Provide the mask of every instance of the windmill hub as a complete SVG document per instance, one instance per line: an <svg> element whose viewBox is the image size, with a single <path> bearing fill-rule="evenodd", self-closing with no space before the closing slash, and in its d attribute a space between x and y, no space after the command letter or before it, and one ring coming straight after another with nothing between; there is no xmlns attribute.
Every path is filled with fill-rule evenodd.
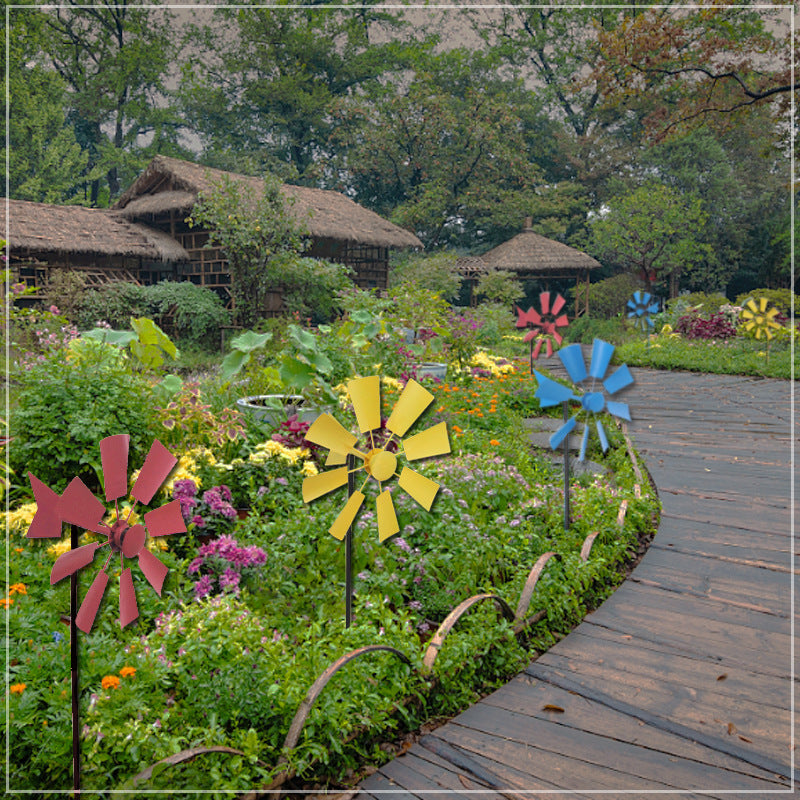
<svg viewBox="0 0 800 800"><path fill-rule="evenodd" d="M141 550L144 545L146 537L146 532L142 525L129 526L126 521L119 519L111 528L111 533L109 538L111 549L115 552L122 552L125 557L132 558L136 556Z"/></svg>
<svg viewBox="0 0 800 800"><path fill-rule="evenodd" d="M581 403L584 409L594 413L598 413L602 411L604 406L605 401L602 393L596 392L589 392L581 398Z"/></svg>
<svg viewBox="0 0 800 800"><path fill-rule="evenodd" d="M375 448L368 453L365 463L366 472L380 482L384 482L390 479L395 473L397 466L397 459L394 454L383 449Z"/></svg>

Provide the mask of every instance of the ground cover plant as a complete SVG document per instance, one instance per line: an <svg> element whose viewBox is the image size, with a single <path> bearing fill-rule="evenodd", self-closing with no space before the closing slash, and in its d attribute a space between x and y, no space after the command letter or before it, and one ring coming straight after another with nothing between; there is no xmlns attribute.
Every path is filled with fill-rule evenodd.
<svg viewBox="0 0 800 800"><path fill-rule="evenodd" d="M288 339L270 343L273 361L260 352L235 379L211 378L169 386L170 362L145 371L126 348L80 337L45 355L42 370L53 360L78 370L88 340L98 383L120 371L142 381L136 395L89 393L66 373L61 390L77 410L104 397L103 420L136 401L144 439L160 436L182 458L155 505L176 497L189 527L187 534L158 539L159 557L170 569L160 599L134 570L140 618L122 631L116 619L117 590L113 578L93 631L80 639L83 784L91 798L111 789L130 789L134 797L151 790L212 790L219 797L266 785L287 768L304 778L336 782L362 764L377 764L387 758L379 743L430 718L457 711L512 674L574 624L618 583L639 535L650 527L658 503L646 485L637 490L624 439L609 423L610 449L604 457L594 444L589 457L605 466L603 474L572 481L572 524L567 532L562 525L563 477L545 454L534 454L521 434L524 419L540 413L527 367L478 348L478 324L469 322L411 345L403 344L389 315L360 309L328 328L295 330L294 379L304 374L310 395L334 397L333 413L346 425L354 420L345 398L346 378L380 369L385 417L435 337L449 366L447 381L424 380L435 399L414 430L446 421L454 454L422 465L419 470L443 487L430 513L397 488L392 491L401 533L379 545L370 496L354 530L354 625L345 630L343 615L343 545L326 532L344 502L341 491L305 506L301 490L303 478L324 468L325 454L304 441L305 424L293 417L274 428L235 412L232 400L266 369L279 373ZM1 557L10 580L3 604L9 617L11 690L7 696L12 790L67 789L71 785L69 691L69 591L65 582L50 586L49 570L70 541L24 539L36 508L24 494L25 462L13 460L12 509L8 516L9 548ZM562 557L547 564L529 612L542 611L542 619L518 638L490 603L478 606L449 634L429 675L421 669L428 640L453 606L477 592L494 592L514 608L528 573L539 556L553 549ZM56 486L79 467L100 491L94 429L82 423L80 438L55 414L36 442L36 419L26 421L32 452L44 452L47 441L61 441L47 478ZM386 644L404 653L409 664L384 651L352 662L338 673L316 702L294 748L283 749L290 722L314 679L337 659L359 646ZM158 765L136 784L133 778L162 759L189 748L220 748L178 765ZM591 531L599 534L587 562L578 553ZM616 521L621 500L629 501L623 528ZM19 397L27 384L14 372L14 391Z"/></svg>

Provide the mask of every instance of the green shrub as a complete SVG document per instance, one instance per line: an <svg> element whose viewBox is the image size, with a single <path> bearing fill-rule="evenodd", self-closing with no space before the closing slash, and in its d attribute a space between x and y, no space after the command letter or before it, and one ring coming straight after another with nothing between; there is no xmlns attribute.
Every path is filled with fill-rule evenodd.
<svg viewBox="0 0 800 800"><path fill-rule="evenodd" d="M18 475L25 476L29 470L56 491L61 492L74 476L79 476L91 487L99 486L100 460L98 441L107 436L123 433L131 434L130 463L141 464L151 444L154 430L151 426L152 403L149 383L131 371L122 350L90 339L77 339L66 348L20 372L16 407L11 413L10 430L13 440L10 450L11 465Z"/></svg>
<svg viewBox="0 0 800 800"><path fill-rule="evenodd" d="M524 296L525 292L516 274L508 270L494 269L480 277L477 283L475 291L478 297L489 303L510 306Z"/></svg>
<svg viewBox="0 0 800 800"><path fill-rule="evenodd" d="M485 347L494 347L500 344L505 336L510 336L517 333L515 318L506 305L483 303L470 311L470 316L479 322L481 327L478 332L478 343Z"/></svg>
<svg viewBox="0 0 800 800"><path fill-rule="evenodd" d="M146 287L127 282L115 282L102 285L87 292L76 309L76 323L81 329L86 330L95 327L97 322L104 321L116 329L127 329L131 317L150 316Z"/></svg>
<svg viewBox="0 0 800 800"><path fill-rule="evenodd" d="M571 343L581 342L579 343L591 344L596 337L615 344L620 344L626 336L626 329L625 322L622 318L610 319L599 319L588 316L583 316L571 322L569 326L563 330L564 337Z"/></svg>
<svg viewBox="0 0 800 800"><path fill-rule="evenodd" d="M268 266L269 281L282 290L285 310L309 319L314 323L324 323L330 321L338 312L337 293L352 286L350 268L342 264L292 254L288 254L272 260Z"/></svg>
<svg viewBox="0 0 800 800"><path fill-rule="evenodd" d="M433 254L403 253L398 257L396 262L391 265L389 276L389 282L390 286L409 284L435 292L439 294L448 301L454 301L460 293L462 277L456 270L457 257L455 253L445 251Z"/></svg>
<svg viewBox="0 0 800 800"><path fill-rule="evenodd" d="M790 289L773 289L759 288L741 294L736 297L734 304L741 307L749 299L766 298L772 306L776 307L783 315L789 317L791 309L792 293ZM795 311L800 310L800 296L794 295Z"/></svg>
<svg viewBox="0 0 800 800"><path fill-rule="evenodd" d="M642 290L642 282L640 278L630 273L622 273L589 285L589 312L594 319L609 319L625 311L627 302L636 290ZM570 291L573 303L575 290L574 286Z"/></svg>
<svg viewBox="0 0 800 800"><path fill-rule="evenodd" d="M145 295L150 306L150 317L166 316L174 306L174 314L172 320L172 332L175 339L180 342L208 348L219 346L219 327L230 324L230 312L224 308L222 301L214 291L204 286L199 286L187 281L175 282L163 281L155 285L145 287Z"/></svg>
<svg viewBox="0 0 800 800"><path fill-rule="evenodd" d="M725 295L718 293L692 292L694 293L680 295L667 301L667 311L674 311L677 307L690 308L699 308L700 312L706 315L718 312L721 306L729 303Z"/></svg>

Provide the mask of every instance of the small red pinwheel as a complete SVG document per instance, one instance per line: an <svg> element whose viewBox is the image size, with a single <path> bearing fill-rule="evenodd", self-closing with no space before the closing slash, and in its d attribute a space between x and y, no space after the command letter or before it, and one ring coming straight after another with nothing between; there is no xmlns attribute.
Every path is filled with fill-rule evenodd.
<svg viewBox="0 0 800 800"><path fill-rule="evenodd" d="M541 292L540 297L540 303L541 313L530 307L526 313L521 308L517 307L518 318L515 327L522 328L530 327L529 331L525 334L524 341L531 342L535 339L536 343L532 350L532 359L538 358L542 343L546 344L546 355L551 356L553 352L552 341L560 345L563 337L558 333L558 328L567 326L569 322L567 314L558 314L567 302L559 293L551 307L550 302L550 292Z"/></svg>
<svg viewBox="0 0 800 800"><path fill-rule="evenodd" d="M187 531L178 499L144 514L144 524L128 524L134 509L123 519L117 500L128 495L128 461L129 435L122 434L104 438L100 443L106 500L114 503L116 520L110 527L102 522L107 510L79 478L75 477L60 496L31 473L29 477L37 505L37 510L27 534L28 538L61 537L64 522L107 536L107 542L94 542L62 554L54 564L51 574L51 585L89 565L99 549L109 546L109 555L86 594L75 619L76 626L86 633L91 631L109 579L106 570L115 554L119 553L121 566L119 603L120 609L120 626L124 628L140 616L130 567L125 568L124 559L137 559L144 576L160 597L168 568L145 547L148 531L153 538ZM176 459L159 441L155 439L131 492L133 499L147 505L177 463Z"/></svg>

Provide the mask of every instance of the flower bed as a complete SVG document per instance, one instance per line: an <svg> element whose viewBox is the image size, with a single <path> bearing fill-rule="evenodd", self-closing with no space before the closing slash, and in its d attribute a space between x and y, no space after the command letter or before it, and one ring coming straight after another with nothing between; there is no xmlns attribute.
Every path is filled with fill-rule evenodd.
<svg viewBox="0 0 800 800"><path fill-rule="evenodd" d="M80 638L83 784L93 790L133 788L133 778L164 758L190 748L215 748L183 764L156 766L137 788L243 790L269 784L288 771L337 779L358 763L378 763L387 757L375 742L399 728L415 727L430 716L456 712L511 675L573 625L621 581L623 564L637 548L637 536L650 527L658 502L634 474L622 435L609 423L610 451L590 456L608 467L608 476L577 479L571 489L572 526L565 532L562 525L563 477L543 458L536 457L521 434L523 419L538 412L534 380L526 372L485 354L452 383L428 383L436 398L416 429L447 421L454 453L418 468L442 487L430 513L397 488L392 489L401 534L380 546L368 499L355 527L353 626L345 630L343 618L344 546L326 533L342 504L342 491L305 506L300 495L303 477L319 467L319 454L303 447L296 429L248 445L237 456L200 448L184 456L165 497L180 497L191 532L171 538L159 556L170 568L161 599L136 574L140 619L121 632L115 617L117 590L113 578L93 632ZM66 581L50 587L49 574L59 544L22 538L34 511L28 506L12 512L9 572L13 586L5 601L10 617L13 692L10 696L11 789L70 788L69 628L59 622L70 607ZM542 572L528 612L541 618L519 638L491 603L476 605L447 636L429 674L422 665L429 638L456 605L478 593L494 594L514 608L535 562L547 552L559 553ZM338 672L317 699L293 747L283 748L293 719L314 679L348 652L377 643L398 649L409 663L384 650L350 662ZM402 387L388 380L383 387L384 412L392 408ZM246 520L231 515L239 494L251 504ZM580 554L588 535L597 535L587 560ZM216 540L198 541L214 520ZM618 509L625 500L627 511L620 526ZM349 412L335 412L346 423Z"/></svg>

